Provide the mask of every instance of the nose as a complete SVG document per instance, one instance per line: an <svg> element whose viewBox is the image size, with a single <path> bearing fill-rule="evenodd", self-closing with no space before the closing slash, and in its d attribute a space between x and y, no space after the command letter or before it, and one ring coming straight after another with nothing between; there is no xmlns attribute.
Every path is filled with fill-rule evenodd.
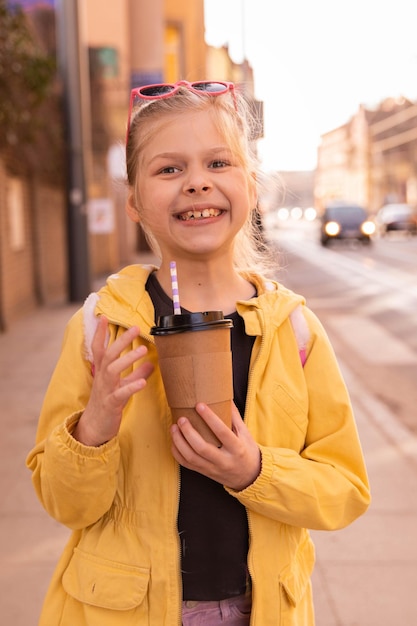
<svg viewBox="0 0 417 626"><path fill-rule="evenodd" d="M184 192L190 195L201 193L206 193L210 190L212 186L208 178L207 174L202 171L193 170L189 175L186 180L184 186Z"/></svg>

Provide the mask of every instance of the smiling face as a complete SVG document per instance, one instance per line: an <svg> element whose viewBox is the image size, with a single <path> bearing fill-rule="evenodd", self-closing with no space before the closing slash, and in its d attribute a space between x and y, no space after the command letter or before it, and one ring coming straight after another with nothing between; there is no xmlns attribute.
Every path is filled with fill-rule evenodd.
<svg viewBox="0 0 417 626"><path fill-rule="evenodd" d="M187 258L197 255L209 258L218 255L233 255L233 240L248 218L256 203L255 184L240 160L225 140L215 122L210 107L203 110L166 114L161 121L153 120L148 128L148 137L141 151L138 164L138 174L128 210L131 218L142 223L145 231L151 232L160 247L162 258L169 259Z"/></svg>

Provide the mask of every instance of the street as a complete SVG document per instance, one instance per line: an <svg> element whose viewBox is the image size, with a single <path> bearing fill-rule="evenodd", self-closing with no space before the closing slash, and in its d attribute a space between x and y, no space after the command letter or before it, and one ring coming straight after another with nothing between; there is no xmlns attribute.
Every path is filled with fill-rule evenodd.
<svg viewBox="0 0 417 626"><path fill-rule="evenodd" d="M317 563L313 577L316 607L317 626L390 626L397 622L408 626L417 623L417 603L414 596L414 588L417 575L417 541L415 537L417 518L416 480L417 476L417 320L417 238L406 238L400 235L385 239L376 239L370 247L349 242L323 249L318 242L317 224L300 223L269 232L267 236L280 251L281 270L279 278L285 285L304 295L325 326L332 341L350 391L370 477L372 501L369 511L349 528L333 533L312 532L317 551Z"/></svg>
<svg viewBox="0 0 417 626"><path fill-rule="evenodd" d="M316 224L301 224L271 231L268 235L281 252L282 269L279 278L285 285L304 295L308 304L317 314L325 326L339 356L366 385L366 389L387 407L408 429L417 434L417 299L417 238L406 238L400 234L382 239L376 239L370 247L350 242L323 248L319 245Z"/></svg>
<svg viewBox="0 0 417 626"><path fill-rule="evenodd" d="M277 230L269 234L281 251L281 268L278 277L285 285L306 296L307 302L323 322L332 340L350 391L369 473L373 500L368 512L348 528L334 532L312 532L318 555L313 578L317 626L391 626L395 623L411 626L417 622L417 603L414 595L417 576L417 499L416 495L417 463L416 387L417 359L416 278L417 240L376 241L372 249L346 245L322 250L315 237L314 225ZM29 472L24 465L26 455L34 443L37 419L46 385L59 352L64 325L76 307L70 306L40 309L20 320L5 334L0 336L0 381L2 433L0 440L0 487L3 496L0 513L1 600L0 609L2 623L12 626L36 626L44 593L68 532L43 511L32 489Z"/></svg>

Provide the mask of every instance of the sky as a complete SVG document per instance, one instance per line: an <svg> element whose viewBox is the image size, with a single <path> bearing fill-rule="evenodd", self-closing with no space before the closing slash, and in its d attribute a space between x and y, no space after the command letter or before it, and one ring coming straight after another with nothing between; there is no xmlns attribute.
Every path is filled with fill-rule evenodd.
<svg viewBox="0 0 417 626"><path fill-rule="evenodd" d="M206 40L209 45L217 47L228 45L231 58L238 64L246 57L254 70L255 97L264 102L265 137L259 143L259 152L265 171L284 170L310 170L315 168L321 135L348 122L362 104L371 109L375 108L386 98L404 97L417 101L417 0L399 0L384 2L380 0L266 0L205 0L205 18Z"/></svg>

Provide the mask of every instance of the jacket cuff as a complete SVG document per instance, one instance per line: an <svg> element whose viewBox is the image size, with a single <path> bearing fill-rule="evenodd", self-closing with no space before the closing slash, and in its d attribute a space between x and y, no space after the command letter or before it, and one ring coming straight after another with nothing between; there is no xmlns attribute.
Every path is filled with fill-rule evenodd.
<svg viewBox="0 0 417 626"><path fill-rule="evenodd" d="M97 457L101 456L105 453L110 452L116 447L118 446L118 438L116 437L99 446L88 446L80 442L73 437L72 434L77 424L83 413L83 411L78 411L67 418L57 429L57 433L58 437L65 446L71 450L83 456Z"/></svg>
<svg viewBox="0 0 417 626"><path fill-rule="evenodd" d="M261 454L261 470L254 482L244 489L240 491L238 491L225 487L226 491L240 500L244 505L246 501L252 500L256 500L262 492L264 487L265 486L270 483L273 471L273 458L271 452L267 447L259 446Z"/></svg>

